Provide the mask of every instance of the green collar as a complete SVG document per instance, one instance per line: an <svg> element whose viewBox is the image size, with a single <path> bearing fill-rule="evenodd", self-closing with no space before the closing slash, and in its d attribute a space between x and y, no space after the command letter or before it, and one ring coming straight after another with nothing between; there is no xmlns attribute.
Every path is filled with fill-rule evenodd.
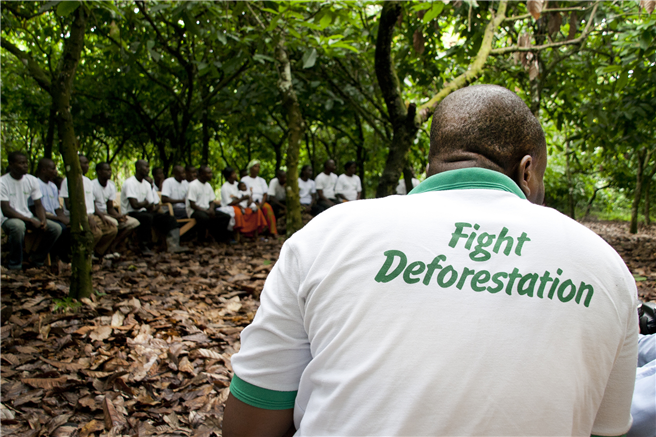
<svg viewBox="0 0 656 437"><path fill-rule="evenodd" d="M441 191L463 189L486 189L499 190L513 193L522 199L526 199L525 195L514 181L507 176L499 172L482 168L472 167L442 172L432 176L427 179L418 186L412 190L409 194L416 194L434 191Z"/></svg>

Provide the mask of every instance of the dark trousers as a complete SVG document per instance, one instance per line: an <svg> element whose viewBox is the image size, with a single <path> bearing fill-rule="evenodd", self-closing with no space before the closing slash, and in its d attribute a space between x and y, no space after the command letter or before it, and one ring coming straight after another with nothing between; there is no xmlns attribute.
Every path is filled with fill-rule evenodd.
<svg viewBox="0 0 656 437"><path fill-rule="evenodd" d="M315 214L314 212L311 214L316 215L326 210L332 206L328 204L328 203L321 199L316 203L317 209L317 213ZM338 204L340 203L338 200L334 199L328 199L334 204Z"/></svg>
<svg viewBox="0 0 656 437"><path fill-rule="evenodd" d="M283 212L283 207L286 207L286 200L281 200L283 201L277 201L280 203L268 201L270 202L268 202L272 208L275 216L276 218L280 218Z"/></svg>
<svg viewBox="0 0 656 437"><path fill-rule="evenodd" d="M9 218L2 225L2 229L7 233L8 237L7 245L9 248L9 258L8 267L11 269L21 269L23 261L23 245L27 228L25 221L15 218ZM31 256L31 260L37 265L43 265L45 259L61 233L61 228L51 220L47 220L46 230L36 229L33 232L42 233L41 242L36 250Z"/></svg>
<svg viewBox="0 0 656 437"><path fill-rule="evenodd" d="M133 211L127 214L137 219L140 224L136 229L136 233L142 245L149 245L152 241L152 229L153 227L159 232L165 235L169 233L172 230L177 228L178 224L175 218L167 214L160 213L138 212Z"/></svg>
<svg viewBox="0 0 656 437"><path fill-rule="evenodd" d="M196 220L196 229L201 242L205 235L207 229L217 242L222 241L228 241L231 233L226 229L230 221L230 216L219 211L215 211L214 217L210 217L208 213L200 211L194 211L190 217Z"/></svg>
<svg viewBox="0 0 656 437"><path fill-rule="evenodd" d="M51 255L57 257L64 262L70 262L70 228L58 221L52 220L54 223L60 227L62 232L54 245L50 251Z"/></svg>

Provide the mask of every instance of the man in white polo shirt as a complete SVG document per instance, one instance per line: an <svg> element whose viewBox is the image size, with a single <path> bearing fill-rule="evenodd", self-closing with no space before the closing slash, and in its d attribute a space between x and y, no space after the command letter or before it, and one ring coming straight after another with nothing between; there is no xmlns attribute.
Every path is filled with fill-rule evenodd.
<svg viewBox="0 0 656 437"><path fill-rule="evenodd" d="M189 217L196 219L198 236L202 240L207 229L216 241L227 241L230 235L228 231L228 226L231 218L228 214L216 210L215 201L216 197L213 189L209 182L213 176L211 168L207 166L203 165L199 167L198 176L195 180L190 183L186 201L187 213Z"/></svg>
<svg viewBox="0 0 656 437"><path fill-rule="evenodd" d="M327 159L324 164L324 170L315 177L315 186L317 191L318 205L324 210L329 208L338 203L339 203L335 196L335 190L334 190L338 177L333 171L337 168L333 159Z"/></svg>
<svg viewBox="0 0 656 437"><path fill-rule="evenodd" d="M254 322L241 333L241 350L231 358L234 374L224 416L223 436L248 435L330 435L623 435L631 426L630 410L637 356L637 293L634 279L617 253L595 233L551 208L542 207L547 153L543 130L524 102L505 88L481 84L450 93L436 109L432 123L428 178L408 195L345 203L320 214L284 244L280 257L268 277Z"/></svg>
<svg viewBox="0 0 656 437"><path fill-rule="evenodd" d="M174 215L176 219L188 219L186 211L186 197L189 184L185 179L185 169L180 165L175 165L172 170L173 172L173 176L164 180L161 193L163 203L170 203L173 208Z"/></svg>
<svg viewBox="0 0 656 437"><path fill-rule="evenodd" d="M116 252L118 245L128 237L139 225L139 220L125 214L120 214L114 207L117 191L114 183L111 179L112 173L111 166L106 162L101 162L96 165L96 170L97 178L92 181L94 195L95 211L95 215L102 220L110 223L118 229L118 233L112 242L108 250L109 254L104 258L120 258L120 253Z"/></svg>
<svg viewBox="0 0 656 437"><path fill-rule="evenodd" d="M353 161L348 161L345 165L345 173L338 177L335 187L335 196L339 199L346 201L360 200L362 190L361 181L358 175L355 174L356 170L356 163Z"/></svg>
<svg viewBox="0 0 656 437"><path fill-rule="evenodd" d="M79 160L82 171L86 210L90 228L94 238L94 257L102 258L118 233L118 228L114 224L95 215L95 207L94 190L92 182L86 175L89 168L89 161L87 157L83 155L79 155ZM69 190L67 177L62 183L60 195L64 200L67 211L70 211ZM112 254L111 259L115 256Z"/></svg>
<svg viewBox="0 0 656 437"><path fill-rule="evenodd" d="M121 211L137 219L140 224L136 229L136 233L139 239L139 250L144 255L153 255L150 247L152 243L152 227L166 236L167 250L172 253L188 251L187 247L179 246L180 233L176 219L167 214L163 214L157 211L160 199L155 199L156 194L153 190L151 185L146 178L149 172L149 163L143 159L135 162L135 175L127 179L122 186L121 195Z"/></svg>
<svg viewBox="0 0 656 437"><path fill-rule="evenodd" d="M8 265L9 269L21 270L23 266L23 246L25 235L28 229L43 235L38 248L32 255L30 261L37 266L43 265L48 253L62 232L61 227L46 218L45 211L41 203L42 196L37 179L33 176L27 174L28 168L27 156L20 152L10 152L8 156L9 172L0 178L0 203L2 214L2 230L8 234L7 245L9 249ZM29 210L28 201L31 197L34 205L34 214Z"/></svg>
<svg viewBox="0 0 656 437"><path fill-rule="evenodd" d="M311 165L304 165L301 169L300 176L298 179L299 193L300 203L305 212L309 213L314 216L320 213L323 209L318 206L316 202L316 196L317 198L315 182L310 178L313 171Z"/></svg>

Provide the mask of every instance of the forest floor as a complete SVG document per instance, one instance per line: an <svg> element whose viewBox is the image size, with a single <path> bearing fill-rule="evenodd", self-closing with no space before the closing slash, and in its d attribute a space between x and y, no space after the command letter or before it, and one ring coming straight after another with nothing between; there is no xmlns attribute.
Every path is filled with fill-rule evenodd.
<svg viewBox="0 0 656 437"><path fill-rule="evenodd" d="M239 334L251 321L258 307L258 297L268 273L277 259L283 241L244 242L237 246L204 245L191 254L170 255L162 252L151 258L141 258L130 253L121 260L94 265L94 295L80 303L67 300L67 279L43 269L33 269L17 273L2 269L1 384L2 400L0 414L3 436L172 436L218 436L232 373L229 357L239 349ZM631 236L626 224L600 222L586 224L616 248L634 274L642 300L656 300L656 226Z"/></svg>

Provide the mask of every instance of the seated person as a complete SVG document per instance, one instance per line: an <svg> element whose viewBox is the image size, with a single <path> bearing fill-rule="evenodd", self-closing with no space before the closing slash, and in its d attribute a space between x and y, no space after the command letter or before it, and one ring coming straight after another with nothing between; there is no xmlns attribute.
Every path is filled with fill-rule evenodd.
<svg viewBox="0 0 656 437"><path fill-rule="evenodd" d="M192 165L189 165L185 167L185 173L186 181L189 183L197 179L198 175L198 171L196 167Z"/></svg>
<svg viewBox="0 0 656 437"><path fill-rule="evenodd" d="M107 250L110 246L118 233L118 228L112 222L105 220L99 216L95 215L95 202L93 185L90 179L85 176L89 168L89 161L85 155L79 155L79 160L82 172L86 211L90 229L94 238L94 254L96 258L103 258ZM70 211L71 207L69 196L68 178L63 181L60 195L64 200L67 210Z"/></svg>
<svg viewBox="0 0 656 437"><path fill-rule="evenodd" d="M286 180L287 176L285 170L280 169L277 173L277 177L271 180L268 190L268 201L273 209L276 218L278 218L286 213Z"/></svg>
<svg viewBox="0 0 656 437"><path fill-rule="evenodd" d="M41 203L45 211L46 218L52 221L61 227L62 232L50 252L52 256L56 257L65 262L69 262L70 240L70 235L69 218L65 213L60 204L59 199L59 190L57 186L53 181L57 176L57 170L55 164L51 159L45 158L41 158L38 163L37 168L37 178L42 195ZM34 203L31 197L28 202L31 210L34 210Z"/></svg>
<svg viewBox="0 0 656 437"><path fill-rule="evenodd" d="M173 177L167 178L163 183L163 187L161 192L162 196L162 202L172 204L174 215L176 219L188 219L186 209L186 198L189 182L184 179L185 175L185 171L183 167L179 165L175 165L173 168Z"/></svg>
<svg viewBox="0 0 656 437"><path fill-rule="evenodd" d="M236 171L230 167L226 167L222 172L226 181L221 188L221 207L233 209L235 221L234 230L246 236L256 236L267 228L267 223L262 211L254 205L249 192L244 183L245 190L240 191L239 186L243 183L238 183ZM243 202L247 202L244 208L239 204ZM255 206L252 210L249 205Z"/></svg>
<svg viewBox="0 0 656 437"><path fill-rule="evenodd" d="M345 173L339 176L335 188L336 198L346 201L350 201L359 200L361 197L362 188L359 176L355 175L356 169L356 163L353 161L348 161L345 165Z"/></svg>
<svg viewBox="0 0 656 437"><path fill-rule="evenodd" d="M399 182L396 188L396 194L399 195L406 195L407 193L406 181L403 177ZM420 183L420 181L414 177L414 173L412 169L410 169L410 173L412 174L411 183L413 188L417 187Z"/></svg>
<svg viewBox="0 0 656 437"><path fill-rule="evenodd" d="M158 213L159 198L155 201L153 197L154 192L150 184L146 179L149 171L148 161L138 160L135 164L135 175L129 178L124 182L121 192L121 210L139 221L140 225L135 229L139 240L139 249L143 255L152 255L152 227L166 235L167 251L173 253L187 251L187 248L179 245L180 233L176 219L167 214Z"/></svg>
<svg viewBox="0 0 656 437"><path fill-rule="evenodd" d="M324 169L315 179L318 201L318 205L324 210L329 208L340 201L336 200L334 189L338 179L338 176L333 172L336 168L334 160L328 159L324 164Z"/></svg>
<svg viewBox="0 0 656 437"><path fill-rule="evenodd" d="M267 201L268 197L268 186L265 180L259 176L260 168L260 160L252 160L248 166L249 176L246 176L241 179L250 191L254 202L257 205L258 209L261 209L267 222L268 228L271 235L277 236L277 228L276 219L273 210Z"/></svg>
<svg viewBox="0 0 656 437"><path fill-rule="evenodd" d="M209 183L213 176L211 168L204 165L199 170L198 178L190 183L186 201L187 212L188 216L196 220L196 228L200 239L204 238L205 230L209 231L216 241L227 241L229 236L228 227L231 217L223 212L217 211L214 204L215 196L213 188Z"/></svg>
<svg viewBox="0 0 656 437"><path fill-rule="evenodd" d="M119 213L114 207L117 191L114 182L110 180L112 173L109 163L102 162L96 165L97 179L92 180L95 208L95 215L110 223L118 229L118 233L112 242L108 250L109 254L104 257L111 259L120 257L120 253L116 252L120 243L124 241L140 224L138 220L128 215Z"/></svg>
<svg viewBox="0 0 656 437"><path fill-rule="evenodd" d="M163 168L159 167L155 167L152 171L152 177L153 181L156 191L157 191L161 192L163 187L162 185L165 179Z"/></svg>
<svg viewBox="0 0 656 437"><path fill-rule="evenodd" d="M312 174L312 167L309 165L304 165L301 170L301 175L298 179L300 203L304 212L309 213L314 216L324 210L316 204L316 193L315 182L310 177Z"/></svg>
<svg viewBox="0 0 656 437"><path fill-rule="evenodd" d="M20 270L23 265L23 245L27 229L43 234L40 243L36 250L31 256L30 262L36 266L42 266L49 252L62 232L61 226L46 218L45 211L41 202L42 196L38 181L34 176L28 175L28 163L27 156L20 152L11 152L8 156L9 172L0 177L0 205L2 213L2 228L8 236L9 259L8 264L9 269ZM28 201L31 197L34 204L34 215L28 207Z"/></svg>
<svg viewBox="0 0 656 437"><path fill-rule="evenodd" d="M241 202L238 203L243 213L246 208L250 208L255 211L257 210L257 205L253 202L251 194L247 189L245 183L240 181L237 185L239 191L238 195L230 195L231 199L241 199Z"/></svg>

